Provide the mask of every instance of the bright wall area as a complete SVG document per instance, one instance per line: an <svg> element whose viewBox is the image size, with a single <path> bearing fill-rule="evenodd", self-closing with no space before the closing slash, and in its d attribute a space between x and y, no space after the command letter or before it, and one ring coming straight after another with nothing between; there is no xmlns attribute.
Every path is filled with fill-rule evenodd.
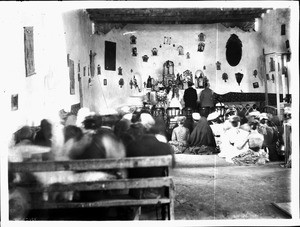
<svg viewBox="0 0 300 227"><path fill-rule="evenodd" d="M83 78L83 91L84 97L83 105L95 111L100 111L104 108L115 108L128 102L131 95L137 95L138 91L130 88L129 82L135 75L140 85L147 81L148 75L161 81L164 63L169 60L174 62L174 72L181 74L186 70L190 70L194 75L197 70L201 69L211 82L211 87L217 94L224 94L230 92L252 92L265 93L263 62L263 47L267 51L284 51L282 40L289 37L289 11L285 9L272 10L259 21L258 31L245 32L238 28L227 28L220 24L196 25L155 25L135 24L127 25L123 28L114 28L106 34L92 34L92 22L88 20L88 15L82 10L67 12L64 18L67 50L71 57L83 66L89 67L88 55L91 48L96 53L94 66L101 65L101 75L95 75L90 86L88 86L88 77ZM236 34L242 42L242 58L239 64L233 67L228 64L226 58L226 44L231 34ZM116 43L116 71L108 71L104 69L104 63L105 41L111 41ZM199 37L200 32L206 35L204 52L198 52ZM280 27L282 22L286 23L287 34L284 38L280 36ZM268 82L268 93L276 93L275 83ZM241 85L237 83L235 76L239 72L244 75ZM164 44L164 37L171 37L171 45ZM184 55L178 55L178 46L182 46L184 50ZM133 34L136 38L136 44L130 44L130 38ZM227 73L229 77L226 83L222 78L222 73ZM158 51L158 56L153 56L151 50L156 47ZM137 47L137 56L132 56L132 47ZM216 61L221 62L221 70L216 70ZM145 54L149 57L148 62L143 62L142 58ZM119 83L120 78L124 79L124 86L120 88ZM122 67L123 76L118 75L118 67ZM253 82L259 82L259 88L253 88ZM258 77L253 76L253 70L258 70ZM186 56L186 52L190 52L190 60ZM108 82L104 86L104 80ZM78 97L77 89L75 97Z"/></svg>
<svg viewBox="0 0 300 227"><path fill-rule="evenodd" d="M50 116L57 116L57 112L63 108L67 109L80 101L77 63L80 63L83 98L83 106L88 107L93 111L100 112L108 108L115 108L130 102L131 98L145 92L130 88L129 82L135 74L140 88L149 76L161 80L163 65L167 60L173 61L175 74L189 70L194 74L200 68L209 79L213 90L220 94L231 92L251 92L264 93L264 88L261 59L263 47L265 52L278 51L284 51L283 42L290 37L289 12L284 9L273 10L266 14L260 22L259 31L245 32L238 28L227 28L220 24L198 25L142 25L134 24L112 30L106 34L92 34L92 23L83 9L67 11L44 7L37 8L18 7L0 19L1 27L4 32L1 38L1 48L7 51L0 53L1 59L2 74L5 79L5 83L1 83L1 102L4 110L13 120L10 127L13 131L21 124L38 125L41 119ZM23 26L34 26L34 53L36 74L25 77L24 44ZM232 67L227 63L225 54L227 41L231 34L236 34L243 43L243 56L238 66ZM116 43L116 71L108 71L104 69L104 41L111 41ZM95 66L101 65L101 74L97 76L97 69L90 84L88 74L83 78L83 67L89 68L89 53L91 49L95 54ZM75 95L70 95L70 89L69 70L67 66L67 53L74 60L75 68ZM197 36L202 32L206 35L204 52L197 52L199 41ZM14 93L19 95L19 105L17 110L11 111L11 97ZM240 85L236 82L235 75L238 71L245 74ZM285 22L287 33L285 37L280 36L280 25ZM276 93L275 84L268 82L268 93ZM136 45L130 44L130 35L137 36ZM171 37L171 45L163 44L165 36ZM131 47L137 47L137 57L131 55ZM222 81L222 75L225 71L229 77L228 82ZM184 50L184 55L179 55L177 49L180 44ZM158 56L152 56L151 50L156 47L158 51ZM216 70L216 61L221 62L221 70ZM259 82L259 88L253 89L253 82ZM120 78L124 78L124 86L120 87L119 82ZM143 62L142 56L148 55L148 62ZM122 67L123 75L118 75L118 67ZM254 77L253 72L256 68L259 77ZM190 52L190 60L186 56L186 52ZM104 86L104 79L108 81Z"/></svg>

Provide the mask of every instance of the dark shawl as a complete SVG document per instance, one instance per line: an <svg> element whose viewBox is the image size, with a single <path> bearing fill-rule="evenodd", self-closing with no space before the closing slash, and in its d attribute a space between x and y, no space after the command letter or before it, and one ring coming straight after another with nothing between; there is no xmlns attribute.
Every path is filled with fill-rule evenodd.
<svg viewBox="0 0 300 227"><path fill-rule="evenodd" d="M201 117L195 128L193 130L190 136L189 142L190 146L195 146L200 147L203 145L207 146L216 147L216 144L214 136L211 128L206 118L205 117Z"/></svg>

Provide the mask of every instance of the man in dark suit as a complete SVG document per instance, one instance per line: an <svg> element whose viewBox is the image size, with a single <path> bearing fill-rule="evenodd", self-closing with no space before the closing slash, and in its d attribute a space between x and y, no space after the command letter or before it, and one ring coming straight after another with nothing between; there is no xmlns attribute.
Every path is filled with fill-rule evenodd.
<svg viewBox="0 0 300 227"><path fill-rule="evenodd" d="M185 104L185 108L193 108L191 109L196 110L197 106L197 94L196 89L192 88L193 84L191 81L188 81L188 88L184 91L184 95L183 97Z"/></svg>

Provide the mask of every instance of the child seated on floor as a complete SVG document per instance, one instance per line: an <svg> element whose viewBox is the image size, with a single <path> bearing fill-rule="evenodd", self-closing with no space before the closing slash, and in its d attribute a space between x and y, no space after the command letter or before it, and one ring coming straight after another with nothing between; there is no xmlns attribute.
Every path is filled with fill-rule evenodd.
<svg viewBox="0 0 300 227"><path fill-rule="evenodd" d="M178 126L173 129L172 134L171 141L169 141L169 144L173 147L175 155L177 153L183 153L187 147L187 142L189 138L190 134L190 132L188 128L184 127L184 122L185 124L186 117L182 116L180 117L178 117L177 120Z"/></svg>

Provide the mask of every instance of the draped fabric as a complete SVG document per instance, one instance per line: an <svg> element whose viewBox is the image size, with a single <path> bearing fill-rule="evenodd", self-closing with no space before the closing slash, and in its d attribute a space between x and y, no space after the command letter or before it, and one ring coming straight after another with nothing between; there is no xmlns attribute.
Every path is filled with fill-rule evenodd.
<svg viewBox="0 0 300 227"><path fill-rule="evenodd" d="M206 118L205 117L201 117L199 121L193 130L190 136L189 142L190 146L195 146L200 147L203 145L207 146L216 147L216 144L214 136L212 131Z"/></svg>

